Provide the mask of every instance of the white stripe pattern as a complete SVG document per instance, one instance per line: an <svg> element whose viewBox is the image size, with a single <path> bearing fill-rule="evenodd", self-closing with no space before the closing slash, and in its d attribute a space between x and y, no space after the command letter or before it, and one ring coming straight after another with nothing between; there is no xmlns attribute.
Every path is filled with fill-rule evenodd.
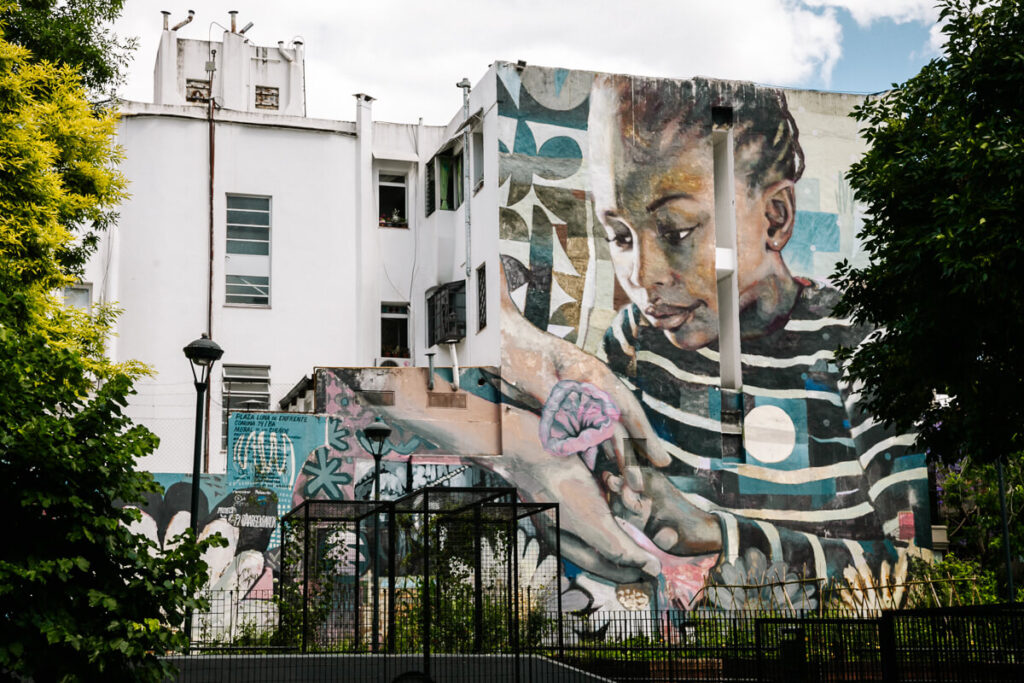
<svg viewBox="0 0 1024 683"><path fill-rule="evenodd" d="M775 357L750 354L741 354L741 362L745 365L755 367L770 367L781 368L805 365L812 365L820 360L831 361L834 357L834 351L830 349L824 349L811 354L786 357ZM716 363L720 362L720 353L710 349L702 348L697 351L702 356Z"/></svg>
<svg viewBox="0 0 1024 683"><path fill-rule="evenodd" d="M815 562L816 578L822 579L828 576L824 551L821 542L819 538L805 532L799 532L807 538L811 546Z"/></svg>
<svg viewBox="0 0 1024 683"><path fill-rule="evenodd" d="M698 428L717 432L721 432L721 422L705 417L685 412L646 393L643 397L643 402L659 413L675 421ZM622 377L623 383L631 389L636 389L635 385Z"/></svg>
<svg viewBox="0 0 1024 683"><path fill-rule="evenodd" d="M928 475L926 466L917 468L910 469L890 475L878 481L869 488L868 495L871 501L876 500L881 493L886 489L894 485L899 483L917 480L926 480Z"/></svg>
<svg viewBox="0 0 1024 683"><path fill-rule="evenodd" d="M681 496L691 504L701 510L713 513L724 510L751 519L761 519L771 521L779 521L813 523L856 519L863 516L873 514L874 508L867 502L862 502L857 505L846 508L830 510L822 510L756 509L748 508L736 509L723 507L695 493L689 492L681 492Z"/></svg>
<svg viewBox="0 0 1024 683"><path fill-rule="evenodd" d="M842 461L831 465L816 467L810 467L794 470L781 470L755 465L743 463L722 463L722 470L733 472L738 475L762 481L783 484L800 484L837 478L841 476L861 476L863 471L857 461Z"/></svg>
<svg viewBox="0 0 1024 683"><path fill-rule="evenodd" d="M720 386L720 378L717 376L710 376L693 373L684 370L680 368L674 363L660 355L646 350L640 350L637 355L638 361L643 361L656 366L667 372L676 378L684 381L711 386Z"/></svg>
<svg viewBox="0 0 1024 683"><path fill-rule="evenodd" d="M876 455L884 451L889 448L900 446L909 446L913 444L916 437L912 434L905 434L887 438L880 441L862 454L859 458L861 466L866 469Z"/></svg>
<svg viewBox="0 0 1024 683"><path fill-rule="evenodd" d="M858 542L848 539L844 539L843 541L850 553L853 562L853 566L858 570L860 570L867 565L866 564L863 547Z"/></svg>
<svg viewBox="0 0 1024 683"><path fill-rule="evenodd" d="M739 538L738 523L736 519L732 514L720 510L716 510L711 513L717 516L723 521L725 529L725 538L723 538L723 550L729 563L735 563L738 558L739 548Z"/></svg>
<svg viewBox="0 0 1024 683"><path fill-rule="evenodd" d="M832 326L852 326L853 322L847 319L833 318L821 318L812 320L789 320L783 329L788 331L799 332L807 332L818 331L825 327Z"/></svg>
<svg viewBox="0 0 1024 683"><path fill-rule="evenodd" d="M823 400L841 407L843 404L838 394L830 392L814 390L792 389L772 389L757 387L750 385L744 385L743 390L745 393L753 395L773 398L788 399Z"/></svg>
<svg viewBox="0 0 1024 683"><path fill-rule="evenodd" d="M781 540L778 530L774 525L758 520L754 520L757 525L765 535L769 543L770 551L770 559L774 562L780 562L784 561Z"/></svg>

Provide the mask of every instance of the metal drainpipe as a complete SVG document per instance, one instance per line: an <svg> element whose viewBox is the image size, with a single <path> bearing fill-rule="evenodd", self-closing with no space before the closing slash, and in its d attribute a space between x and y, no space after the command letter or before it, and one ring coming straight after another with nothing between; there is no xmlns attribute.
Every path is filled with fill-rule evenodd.
<svg viewBox="0 0 1024 683"><path fill-rule="evenodd" d="M465 254L465 274L468 280L471 276L472 271L471 260L471 192L469 166L472 156L470 147L471 133L468 129L463 132L463 176L462 180L464 189ZM457 85L463 92L463 108L464 122L468 120L470 107L469 99L470 97L471 85L468 79L464 77Z"/></svg>
<svg viewBox="0 0 1024 683"><path fill-rule="evenodd" d="M456 347L455 343L450 343L449 346L450 353L453 366L453 377L452 390L457 392L460 388L459 369Z"/></svg>
<svg viewBox="0 0 1024 683"><path fill-rule="evenodd" d="M426 354L428 361L428 391L434 391L434 359L435 353L431 352Z"/></svg>
<svg viewBox="0 0 1024 683"><path fill-rule="evenodd" d="M211 58L208 67L210 87L208 106L208 157L209 161L208 178L209 182L208 195L208 241L209 245L208 266L207 335L212 338L214 269L214 193L215 163L214 82L216 50L211 50ZM209 441L211 402L212 391L206 392L205 418L206 432L204 440L204 472L209 472Z"/></svg>

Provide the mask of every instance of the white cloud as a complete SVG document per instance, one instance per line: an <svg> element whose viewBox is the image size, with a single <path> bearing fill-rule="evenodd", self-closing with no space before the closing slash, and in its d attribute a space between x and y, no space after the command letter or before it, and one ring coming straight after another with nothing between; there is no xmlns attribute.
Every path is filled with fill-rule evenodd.
<svg viewBox="0 0 1024 683"><path fill-rule="evenodd" d="M827 7L847 10L859 26L866 27L875 21L882 19L888 19L897 23L916 22L930 24L937 20L938 12L935 6L937 0L803 0L804 4L810 7Z"/></svg>
<svg viewBox="0 0 1024 683"><path fill-rule="evenodd" d="M247 36L257 45L272 45L302 34L306 43L308 112L313 117L351 119L354 115L353 93L362 92L375 96L374 115L376 119L413 122L421 115L427 123L445 124L461 105L461 94L454 84L465 75L475 82L493 60L524 60L536 64L646 75L683 77L701 75L783 85L828 83L833 67L841 56L841 27L836 8L849 9L860 22L883 16L917 17L931 1L891 0L734 0L711 2L704 0L584 0L489 2L482 0L379 0L375 3L248 0L208 0L199 4L195 21L179 31L186 38L219 40L221 30L210 22L228 25L228 9L240 9L239 25L255 22ZM148 102L152 95L152 66L161 25L160 8L172 10L172 24L182 19L192 2L165 0L160 4L129 0L117 31L140 37L140 47L124 96Z"/></svg>

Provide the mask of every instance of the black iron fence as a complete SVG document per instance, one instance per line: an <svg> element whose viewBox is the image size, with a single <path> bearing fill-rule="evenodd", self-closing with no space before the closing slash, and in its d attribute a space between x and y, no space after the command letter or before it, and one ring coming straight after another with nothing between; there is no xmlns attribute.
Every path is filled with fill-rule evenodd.
<svg viewBox="0 0 1024 683"><path fill-rule="evenodd" d="M730 612L715 611L597 612L587 615L533 611L531 619L521 620L514 638L499 624L491 624L494 646L476 651L472 637L433 640L429 666L432 681L620 681L624 682L713 681L815 682L864 681L1024 681L1024 605L883 611L875 615ZM281 640L280 613L273 600L252 599L243 609L230 606L234 596L225 593L212 602L226 607L210 613L209 624L222 624L217 638L198 643L188 655L171 659L181 667L180 681L278 681L303 680L390 681L425 670L422 649L371 652L365 643L340 642L315 654L301 652L301 642ZM447 619L443 609L434 613L435 624L455 634L465 619Z"/></svg>

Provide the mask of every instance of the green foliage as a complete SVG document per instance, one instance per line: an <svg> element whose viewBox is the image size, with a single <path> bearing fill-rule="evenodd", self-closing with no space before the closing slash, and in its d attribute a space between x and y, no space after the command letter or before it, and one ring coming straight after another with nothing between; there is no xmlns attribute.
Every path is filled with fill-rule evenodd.
<svg viewBox="0 0 1024 683"><path fill-rule="evenodd" d="M137 45L137 38L121 38L111 31L110 26L121 13L125 0L18 0L6 9L0 8L0 21L6 25L5 36L8 41L30 50L34 58L74 67L80 75L83 85L92 92L110 94L124 82L125 72Z"/></svg>
<svg viewBox="0 0 1024 683"><path fill-rule="evenodd" d="M940 4L947 44L943 54L890 93L868 100L854 112L871 148L846 176L868 215L859 237L871 263L861 268L843 261L834 276L844 295L835 313L881 329L855 351L846 348L840 355L849 379L864 383L863 407L889 424L919 432L919 444L949 463L969 454L981 461L1020 451L1024 445L1024 348L1024 248L1020 224L1024 209L1024 81L1024 2L1020 0L943 0ZM953 397L948 404L936 401L936 393Z"/></svg>
<svg viewBox="0 0 1024 683"><path fill-rule="evenodd" d="M180 624L206 574L200 553L211 544L187 540L162 553L151 541L128 530L140 513L124 503L140 503L146 492L159 490L151 475L135 472L135 459L153 451L158 439L122 414L134 380L144 369L136 363L114 364L105 356L104 345L116 312L101 306L88 313L64 308L53 294L72 281L90 246L74 236L74 228L104 221L123 194L124 181L114 168L118 156L112 142L114 117L91 109L73 69L30 61L27 51L0 39L0 467L0 517L18 540L8 543L0 559L0 676L11 674L39 681L102 680L163 681L168 669L156 655L185 646L185 634L170 626Z"/></svg>
<svg viewBox="0 0 1024 683"><path fill-rule="evenodd" d="M994 573L988 570L977 560L960 558L954 553L947 553L940 562L930 562L916 558L911 560L908 577L912 581L927 582L928 591L916 591L918 600L912 607L946 607L964 605L979 605L1000 603L1003 597L998 591Z"/></svg>
<svg viewBox="0 0 1024 683"><path fill-rule="evenodd" d="M997 468L994 464L976 463L972 458L964 458L961 462L950 466L939 466L937 472L940 512L947 525L951 550L958 556L986 567L995 567L1003 574L1004 556L999 497ZM1009 459L1005 468L1008 526L1012 554L1018 558L1020 549L1024 547L1024 464L1019 454Z"/></svg>

